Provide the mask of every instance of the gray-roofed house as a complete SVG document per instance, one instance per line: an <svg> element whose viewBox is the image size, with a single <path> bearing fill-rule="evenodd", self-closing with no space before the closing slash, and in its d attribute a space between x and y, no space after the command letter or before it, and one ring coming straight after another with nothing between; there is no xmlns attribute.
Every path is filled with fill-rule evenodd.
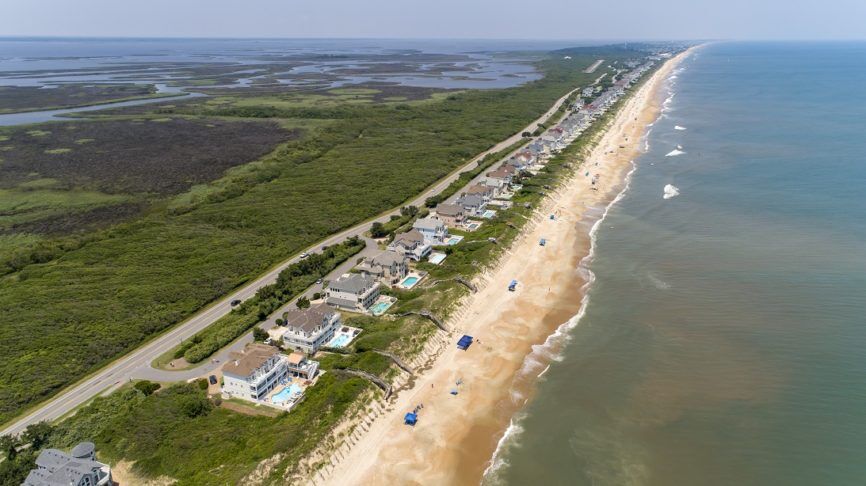
<svg viewBox="0 0 866 486"><path fill-rule="evenodd" d="M408 273L408 258L405 256L393 251L384 251L372 257L366 258L355 268L363 274L377 278L381 282L390 286L399 283Z"/></svg>
<svg viewBox="0 0 866 486"><path fill-rule="evenodd" d="M466 191L462 194L469 195L477 195L482 197L485 201L489 201L493 197L495 192L494 188L488 186L481 183L475 184L466 189Z"/></svg>
<svg viewBox="0 0 866 486"><path fill-rule="evenodd" d="M291 309L285 313L285 320L286 332L282 334L282 340L285 347L289 349L298 350L313 354L322 346L331 340L341 324L341 316L336 310L322 303L311 305L308 309Z"/></svg>
<svg viewBox="0 0 866 486"><path fill-rule="evenodd" d="M69 454L57 449L45 449L41 451L35 462L37 467L30 471L22 486L101 486L113 484L110 467L105 464L95 460L95 447L93 443L83 442L73 448Z"/></svg>
<svg viewBox="0 0 866 486"><path fill-rule="evenodd" d="M392 242L388 245L388 249L415 261L419 261L426 257L431 251L431 245L427 244L423 235L417 230L413 229L405 233L398 234Z"/></svg>
<svg viewBox="0 0 866 486"><path fill-rule="evenodd" d="M359 274L346 274L334 281L330 282L326 291L327 298L326 300L327 304L340 308L355 312L366 312L368 308L372 306L378 298L380 294L380 284L375 278Z"/></svg>
<svg viewBox="0 0 866 486"><path fill-rule="evenodd" d="M448 232L444 221L434 217L427 217L415 221L413 225L413 229L421 233L424 238L425 243L432 246L438 245L442 245L448 237Z"/></svg>
<svg viewBox="0 0 866 486"><path fill-rule="evenodd" d="M448 227L457 227L463 224L465 212L462 206L454 204L441 203L434 210L435 215L445 223Z"/></svg>
<svg viewBox="0 0 866 486"><path fill-rule="evenodd" d="M486 206L486 202L483 197L477 195L465 194L460 197L457 201L457 204L464 208L466 214L470 215L479 216L484 210Z"/></svg>

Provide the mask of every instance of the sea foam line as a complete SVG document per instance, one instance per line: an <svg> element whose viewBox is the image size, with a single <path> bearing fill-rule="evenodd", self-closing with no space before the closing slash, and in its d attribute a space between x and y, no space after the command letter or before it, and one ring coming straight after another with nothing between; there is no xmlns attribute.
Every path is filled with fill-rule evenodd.
<svg viewBox="0 0 866 486"><path fill-rule="evenodd" d="M539 358L547 357L549 360L558 361L562 359L561 351L570 339L568 332L577 326L585 315L590 299L590 294L589 290L596 277L589 267L595 256L597 244L597 233L612 207L624 198L630 187L633 174L637 167L634 161L630 161L632 167L626 175L623 188L605 208L604 212L593 224L589 232L590 240L590 247L588 253L581 260L578 265L578 269L584 278L585 282L581 288L583 295L578 312L572 317L557 327L555 331L547 337L543 345L532 345L532 350L524 360L523 365L515 378L525 378L527 373L537 369L542 362ZM523 415L516 414L509 422L509 426L498 442L495 450L482 475L482 482L490 476L500 470L506 463L503 457L509 446L515 442L523 430L520 424ZM522 394L512 391L512 399L523 398ZM546 373L549 369L549 365L536 376L536 378ZM558 352L553 352L554 347L558 348Z"/></svg>
<svg viewBox="0 0 866 486"><path fill-rule="evenodd" d="M539 362L536 356L543 350L557 361L562 359L561 352L564 346L559 348L560 353L552 354L545 347L553 344L561 335L563 344L567 343L570 337L568 332L579 324L584 316L590 300L590 288L596 277L589 267L595 256L597 244L597 233L612 207L624 198L630 188L633 175L637 168L636 163L632 159L631 168L625 177L623 189L611 200L601 215L593 224L589 232L590 245L588 253L579 261L578 268L585 281L581 288L584 293L578 311L574 316L563 323L546 339L543 345L536 345L532 347L532 351L525 359L520 371L515 378L522 377L524 373L536 368L532 365ZM508 428L499 440L492 456L482 474L482 484L493 477L506 463L504 456L511 444L515 444L523 429L520 425L525 414L517 413L510 419ZM647 150L649 134L654 124L665 116L661 109L656 119L649 125L650 129L645 133ZM674 93L671 85L667 82L668 102L672 101ZM538 378L547 373L550 367L549 363L535 378ZM512 390L512 399L516 399L515 394L516 390ZM516 393L522 398L522 394Z"/></svg>

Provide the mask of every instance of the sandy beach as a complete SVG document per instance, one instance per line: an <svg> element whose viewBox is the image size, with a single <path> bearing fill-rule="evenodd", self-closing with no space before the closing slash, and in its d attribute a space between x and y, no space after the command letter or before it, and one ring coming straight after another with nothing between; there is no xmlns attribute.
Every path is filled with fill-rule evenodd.
<svg viewBox="0 0 866 486"><path fill-rule="evenodd" d="M643 151L646 128L659 116L661 87L688 51L668 61L628 99L579 171L552 194L495 270L481 279L482 289L467 301L458 318L448 324L454 331L448 344L429 370L417 378L412 389L401 392L395 403L376 419L347 455L327 473L326 484L478 484L513 416L531 395L537 375L544 370L557 343L550 336L580 311L588 274L581 266L590 251L590 231L624 187L634 159ZM464 352L453 345L462 333L473 335L477 342ZM415 428L402 424L403 415L423 403ZM507 292L507 287L512 278L520 282L516 292ZM541 238L548 240L544 247L538 243ZM459 392L456 396L449 393L455 387ZM595 187L590 181L597 175Z"/></svg>

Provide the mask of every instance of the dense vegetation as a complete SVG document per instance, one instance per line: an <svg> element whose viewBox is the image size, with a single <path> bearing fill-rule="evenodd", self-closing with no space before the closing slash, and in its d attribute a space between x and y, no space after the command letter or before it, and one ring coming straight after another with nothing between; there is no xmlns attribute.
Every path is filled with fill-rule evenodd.
<svg viewBox="0 0 866 486"><path fill-rule="evenodd" d="M74 107L102 103L161 96L153 85L127 84L61 84L48 89L43 89L37 86L0 86L0 114L39 110L43 110Z"/></svg>
<svg viewBox="0 0 866 486"><path fill-rule="evenodd" d="M155 116L279 117L300 126L313 126L307 137L286 143L267 157L206 186L197 186L161 210L105 231L89 240L52 248L42 257L29 259L0 280L0 347L0 422L137 345L316 240L401 203L480 152L522 128L571 88L595 78L580 71L597 56L611 57L599 51L571 59L551 58L538 64L546 77L519 88L458 93L433 101L411 103L351 104L332 107L255 105L255 100L245 99L242 106L210 105L204 101L164 109ZM33 339L33 326L39 326L39 339Z"/></svg>
<svg viewBox="0 0 866 486"><path fill-rule="evenodd" d="M241 336L258 322L262 320L309 287L318 279L324 277L335 268L365 248L365 242L358 238L351 238L345 242L328 248L321 253L313 253L308 258L292 264L279 273L276 283L259 288L255 296L244 302L210 326L179 346L175 353L175 358L183 357L188 363L197 363L207 358L224 346Z"/></svg>

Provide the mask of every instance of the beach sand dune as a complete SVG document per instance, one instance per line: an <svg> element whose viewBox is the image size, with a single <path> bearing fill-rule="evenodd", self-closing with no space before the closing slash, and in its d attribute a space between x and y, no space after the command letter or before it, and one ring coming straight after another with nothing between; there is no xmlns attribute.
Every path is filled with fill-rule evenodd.
<svg viewBox="0 0 866 486"><path fill-rule="evenodd" d="M427 372L418 378L411 389L402 392L387 412L379 416L344 458L326 472L325 483L338 485L365 484L478 484L510 420L532 392L534 379L545 368L543 363L522 374L526 357L562 324L578 313L586 282L579 265L590 249L589 230L620 191L634 159L645 146L641 139L648 125L657 118L660 108L659 90L684 53L665 64L626 102L587 160L588 168L599 175L594 189L581 170L551 196L494 271L487 275L484 287L467 301L459 319L450 325L455 329L449 343ZM455 342L463 332L478 339L466 352L456 349ZM415 428L402 424L403 415L423 403ZM521 282L516 292L506 291L512 278ZM459 379L463 381L456 396L449 393ZM544 237L549 243L542 247L537 242ZM554 221L547 214L558 214Z"/></svg>

